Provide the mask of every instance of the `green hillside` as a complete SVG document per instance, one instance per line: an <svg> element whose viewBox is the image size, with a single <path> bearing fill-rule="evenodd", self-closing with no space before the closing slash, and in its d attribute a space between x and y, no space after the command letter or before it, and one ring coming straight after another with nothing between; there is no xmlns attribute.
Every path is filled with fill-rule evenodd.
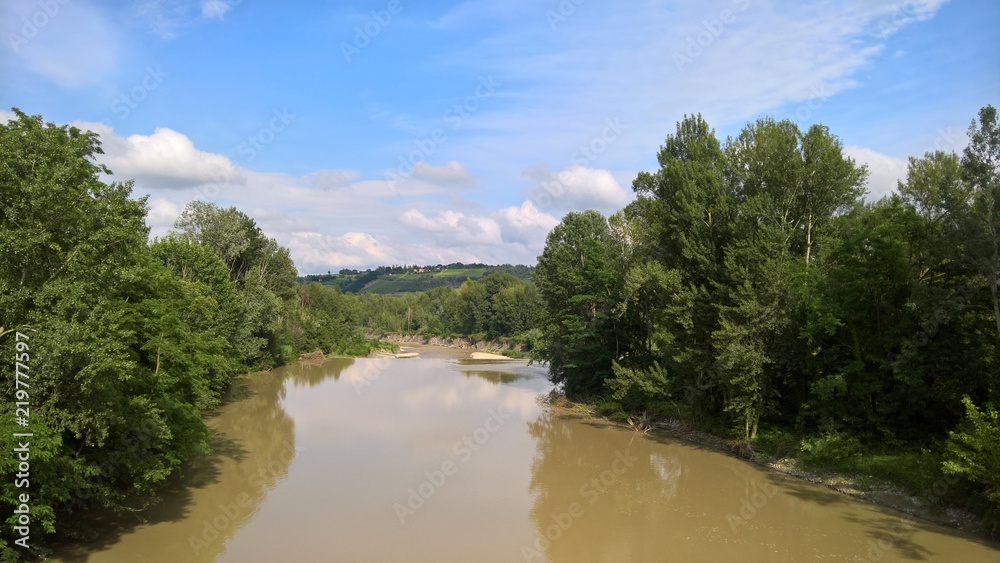
<svg viewBox="0 0 1000 563"><path fill-rule="evenodd" d="M534 267L519 265L504 265L494 266L482 264L465 264L457 263L448 265L422 266L385 266L366 271L344 270L337 274L327 274L309 275L299 278L300 283L318 282L326 286L336 286L346 293L400 294L424 291L443 286L459 287L468 279L476 280L492 273L508 273L522 280L530 280Z"/></svg>

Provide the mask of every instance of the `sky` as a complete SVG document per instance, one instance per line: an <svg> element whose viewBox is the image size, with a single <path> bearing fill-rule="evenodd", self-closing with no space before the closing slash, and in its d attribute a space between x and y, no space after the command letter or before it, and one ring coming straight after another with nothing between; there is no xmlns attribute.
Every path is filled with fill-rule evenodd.
<svg viewBox="0 0 1000 563"><path fill-rule="evenodd" d="M737 0L689 1L525 0L302 2L286 3L255 0L7 0L0 7L0 119L10 119L12 108L100 133L111 181L134 180L134 197L148 196L150 236L164 236L187 203L197 198L240 209L289 250L301 274L386 265L467 262L534 264L547 234L567 212L594 209L610 215L635 198L630 185L638 172L655 170L658 148L685 115L701 113L723 140L762 115L795 120L803 129L820 122L841 139L847 154L869 167L869 200L890 193L906 172L907 158L935 150L962 151L969 125L982 105L1000 105L1000 3L993 0Z"/></svg>

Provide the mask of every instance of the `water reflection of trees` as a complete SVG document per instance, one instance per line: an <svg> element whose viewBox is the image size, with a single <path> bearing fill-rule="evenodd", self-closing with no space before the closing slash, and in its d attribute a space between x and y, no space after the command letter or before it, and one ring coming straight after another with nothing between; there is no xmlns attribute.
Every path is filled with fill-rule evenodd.
<svg viewBox="0 0 1000 563"><path fill-rule="evenodd" d="M240 510L239 515L212 543L212 560L221 553L231 537L249 520L272 489L285 478L295 454L294 422L282 407L288 384L315 386L330 378L337 379L343 370L352 364L354 360L336 360L317 364L299 363L267 373L256 374L250 385L252 396L232 406L216 420L217 435L230 437L241 449L234 472L226 475L216 486L217 498L208 502L212 506L228 503L236 503ZM240 498L245 499L244 506L239 506Z"/></svg>
<svg viewBox="0 0 1000 563"><path fill-rule="evenodd" d="M319 366L295 365L245 376L244 387L234 394L233 402L214 412L209 422L213 435L212 454L191 460L185 467L182 474L165 485L161 502L133 518L102 519L91 526L97 530L98 538L84 545L67 545L60 548L60 559L68 561L87 561L94 552L110 549L120 560L167 561L215 561L238 530L248 522L257 511L269 492L285 478L295 454L295 423L282 406L288 381L313 386L330 377L337 378L350 361L332 361ZM124 537L141 522L148 525L133 536Z"/></svg>
<svg viewBox="0 0 1000 563"><path fill-rule="evenodd" d="M670 517L672 499L676 496L683 470L679 460L659 445L635 433L596 427L571 418L546 413L529 425L529 430L536 443L536 453L532 466L531 490L535 499L531 517L539 537L551 540L543 551L549 562L659 560L664 556L664 524ZM571 503L578 503L583 514L574 519L570 513ZM614 461L628 455L634 459L630 468ZM613 470L614 466L624 470L618 475Z"/></svg>
<svg viewBox="0 0 1000 563"><path fill-rule="evenodd" d="M355 360L351 358L335 358L330 360L320 361L301 361L287 369L287 375L297 386L306 385L313 388L327 379L332 378L337 381L343 371L355 364Z"/></svg>
<svg viewBox="0 0 1000 563"><path fill-rule="evenodd" d="M477 377L497 385L501 385L511 383L526 376L515 373L505 371L489 370L462 370L462 373L468 378Z"/></svg>

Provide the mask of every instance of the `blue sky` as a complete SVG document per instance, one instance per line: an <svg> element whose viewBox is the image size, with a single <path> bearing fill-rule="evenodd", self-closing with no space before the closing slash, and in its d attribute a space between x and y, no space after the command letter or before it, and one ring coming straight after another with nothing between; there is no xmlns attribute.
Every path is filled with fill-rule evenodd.
<svg viewBox="0 0 1000 563"><path fill-rule="evenodd" d="M629 202L635 173L653 168L658 147L684 114L702 112L723 139L762 114L828 125L855 158L871 167L870 198L888 193L905 171L906 157L937 149L961 151L966 129L981 105L1000 104L1000 3L984 0L828 1L751 0L610 2L594 0L423 2L393 1L276 3L251 0L168 0L88 2L81 0L14 0L0 6L0 111L14 107L54 122L75 124L101 133L114 180L135 179L135 194L149 195L152 235L164 235L186 202L199 198L237 206L291 251L302 273L387 264L468 261L534 263L547 233L567 211L595 208L609 214Z"/></svg>

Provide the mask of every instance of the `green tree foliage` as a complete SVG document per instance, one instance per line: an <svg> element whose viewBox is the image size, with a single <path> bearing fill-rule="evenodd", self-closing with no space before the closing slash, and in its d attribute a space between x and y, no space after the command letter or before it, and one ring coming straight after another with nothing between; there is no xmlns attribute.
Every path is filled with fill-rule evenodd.
<svg viewBox="0 0 1000 563"><path fill-rule="evenodd" d="M991 526L994 533L1000 533L1000 471L996 470L1000 467L1000 416L994 407L988 406L981 412L967 395L962 401L966 411L966 418L956 430L950 433L947 445L948 460L944 462L944 472L962 476L981 487L982 495L987 502L987 521Z"/></svg>
<svg viewBox="0 0 1000 563"><path fill-rule="evenodd" d="M504 272L496 272L475 280L467 279L457 289L445 286L422 292L397 295L362 294L355 296L346 294L345 298L358 301L360 324L372 332L405 333L446 336L459 334L474 335L490 339L521 336L537 327L541 308L541 299L535 286Z"/></svg>
<svg viewBox="0 0 1000 563"><path fill-rule="evenodd" d="M369 352L368 343L356 329L359 322L360 311L354 299L341 293L339 288L328 288L317 283L311 283L301 288L300 293L301 306L299 324L301 330L296 340L296 348L306 350L320 350L328 354L365 354Z"/></svg>
<svg viewBox="0 0 1000 563"><path fill-rule="evenodd" d="M131 344L136 342L125 305L135 281L142 277L147 230L144 222L145 200L129 200L130 184L104 184L97 177L107 171L90 160L101 151L96 136L70 127L58 127L15 110L18 119L0 125L0 321L0 350L6 358L14 357L14 330L30 335L33 353L31 365L32 431L38 434L41 460L37 463L39 491L31 491L37 517L35 529L40 537L55 529L58 512L72 492L98 473L109 452L102 447L130 425L125 416L138 405L126 391L121 375L138 372ZM11 516L16 492L12 478L5 478L0 488L4 514ZM100 481L89 487L97 499L111 503L117 502L116 489ZM13 418L13 402L3 401L0 414L6 426ZM126 456L112 470L141 460ZM157 413L145 407L143 417L157 417ZM10 526L4 526L3 536L9 539ZM9 430L2 439L11 440Z"/></svg>
<svg viewBox="0 0 1000 563"><path fill-rule="evenodd" d="M987 285L998 338L1000 338L1000 292L997 287L1000 280L1000 127L996 108L988 104L980 110L978 126L974 120L969 129L969 144L966 148L962 159L963 175L972 195L967 230L967 252L978 273L984 277Z"/></svg>
<svg viewBox="0 0 1000 563"><path fill-rule="evenodd" d="M44 553L45 537L55 532L72 534L76 516L98 507L115 511L137 511L155 502L159 485L193 455L208 452L209 434L201 413L216 406L235 374L296 357L295 343L366 354L371 345L358 335L348 304L296 288L294 267L286 250L262 234L249 216L199 201L189 205L178 224L180 233L149 244L145 198L131 199L131 182L106 184L100 177L111 172L93 161L102 151L96 134L54 125L15 110L17 119L0 125L0 355L14 358L16 332L29 336L30 426L14 427L13 401L0 402L0 445L12 452L14 431L31 431L31 542L36 556ZM0 509L7 515L0 537L0 556L18 557L10 547L12 515L19 490L13 479L17 460L5 455L0 463ZM303 308L301 298L307 294L313 303Z"/></svg>
<svg viewBox="0 0 1000 563"><path fill-rule="evenodd" d="M236 340L239 346L238 357L248 366L274 365L286 359L288 340L280 338L288 333L287 318L283 316L282 303L295 298L295 281L297 273L287 250L262 233L252 218L232 207L223 209L209 202L195 200L188 204L175 224L177 237L212 250L225 264L229 278L236 285L241 315L238 326L243 333Z"/></svg>
<svg viewBox="0 0 1000 563"><path fill-rule="evenodd" d="M534 279L545 304L543 323L544 340L541 356L549 362L552 381L564 384L568 396L587 396L601 393L605 379L612 375L612 362L619 356L621 343L613 312L619 297L620 286L613 270L614 248L608 221L594 210L581 213L570 213L549 233L545 249L539 260Z"/></svg>
<svg viewBox="0 0 1000 563"><path fill-rule="evenodd" d="M639 173L633 185L637 198L606 225L596 213L570 214L550 236L534 276L546 305L546 343L540 356L550 361L553 381L564 381L568 393L601 395L633 410L686 404L685 413L697 421L726 424L739 439L753 440L762 420L827 438L803 443L849 444L828 451L857 452L889 443L923 449L943 442L951 429L946 469L969 478L998 507L993 476L1000 472L993 446L999 439L994 410L978 411L973 404L996 405L1000 333L1000 226L1000 133L996 109L986 105L968 130L970 141L962 156L938 151L910 159L907 176L895 194L873 204L863 200L867 171L845 155L840 140L819 124L804 131L791 121L759 119L722 144L701 116L685 117L659 150L657 171Z"/></svg>

